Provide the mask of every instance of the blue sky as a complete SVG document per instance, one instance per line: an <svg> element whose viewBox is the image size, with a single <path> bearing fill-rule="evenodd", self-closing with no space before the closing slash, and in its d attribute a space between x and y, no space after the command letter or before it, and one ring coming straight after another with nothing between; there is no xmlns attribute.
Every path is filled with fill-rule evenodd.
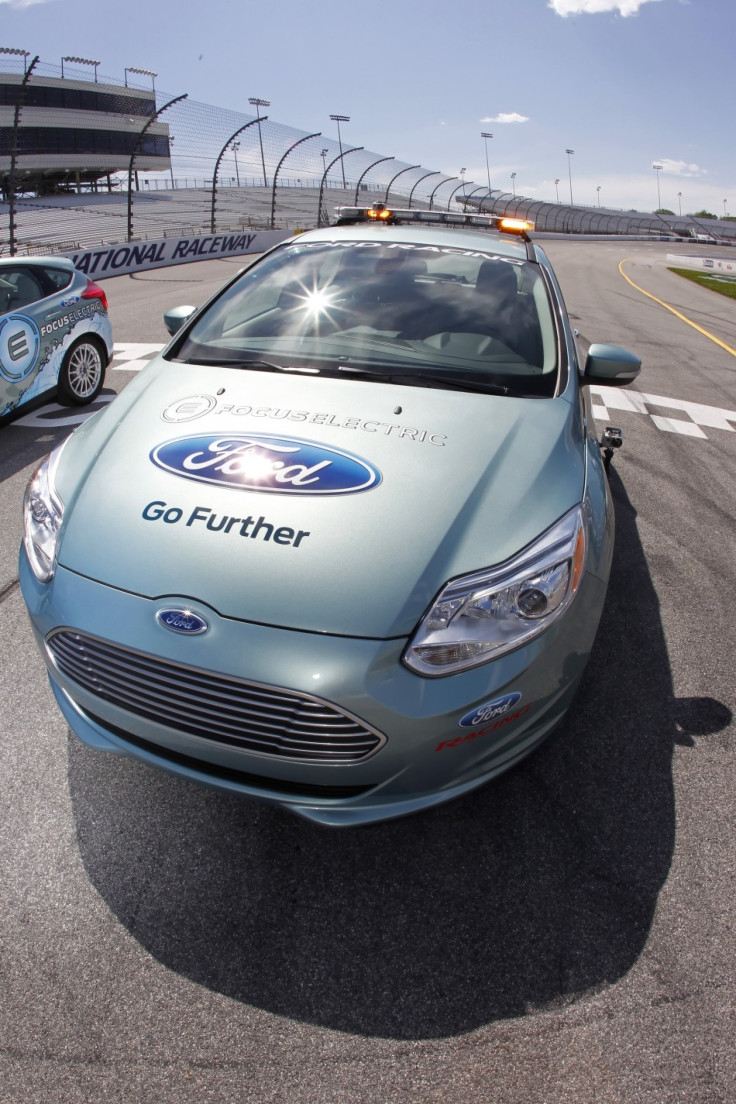
<svg viewBox="0 0 736 1104"><path fill-rule="evenodd" d="M492 186L510 190L513 171L517 195L569 200L568 148L575 203L652 211L657 205L657 162L662 206L685 212L705 209L736 214L736 169L734 135L736 4L733 0L459 0L448 2L402 0L357 4L335 0L236 3L231 0L96 0L0 0L0 46L24 49L55 66L65 54L100 60L100 74L122 80L124 66L156 70L158 89L250 114L249 95L270 99L270 119L336 139L330 112L350 115L342 140L453 175L466 168L465 180L485 184L487 176L482 130L495 135L487 142Z"/></svg>

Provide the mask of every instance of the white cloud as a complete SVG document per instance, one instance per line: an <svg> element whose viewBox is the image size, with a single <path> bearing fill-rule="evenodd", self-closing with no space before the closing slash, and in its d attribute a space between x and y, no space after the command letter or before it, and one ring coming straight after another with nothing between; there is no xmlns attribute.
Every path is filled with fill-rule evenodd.
<svg viewBox="0 0 736 1104"><path fill-rule="evenodd" d="M0 4L5 4L15 9L24 9L36 4L49 2L49 0L0 0Z"/></svg>
<svg viewBox="0 0 736 1104"><path fill-rule="evenodd" d="M704 175L706 171L696 164L666 158L662 158L652 163L661 165L663 172L673 175L687 177L691 177Z"/></svg>
<svg viewBox="0 0 736 1104"><path fill-rule="evenodd" d="M636 15L644 3L651 2L656 2L656 0L549 0L548 5L559 15L563 17L580 14L593 14L617 11L624 17Z"/></svg>
<svg viewBox="0 0 736 1104"><path fill-rule="evenodd" d="M480 123L512 124L529 122L529 117L513 112L515 113L500 113L499 115L491 117L491 116L481 118Z"/></svg>

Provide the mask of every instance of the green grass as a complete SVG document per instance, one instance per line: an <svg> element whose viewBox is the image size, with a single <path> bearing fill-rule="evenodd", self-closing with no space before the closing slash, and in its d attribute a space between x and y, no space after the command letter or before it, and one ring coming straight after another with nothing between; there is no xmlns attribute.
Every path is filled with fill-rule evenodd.
<svg viewBox="0 0 736 1104"><path fill-rule="evenodd" d="M669 268L670 271L700 285L701 286L731 298L736 299L736 279L732 280L720 280L696 270L677 268Z"/></svg>

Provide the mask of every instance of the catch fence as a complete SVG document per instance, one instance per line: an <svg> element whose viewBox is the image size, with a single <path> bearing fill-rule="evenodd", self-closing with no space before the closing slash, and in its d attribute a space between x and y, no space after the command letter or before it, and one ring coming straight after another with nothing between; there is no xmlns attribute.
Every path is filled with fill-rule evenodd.
<svg viewBox="0 0 736 1104"><path fill-rule="evenodd" d="M273 120L267 101L256 101L256 115L194 102L185 94L168 93L130 81L127 69L125 85L95 73L68 65L64 70L24 57L22 62L3 57L0 69L0 181L4 202L0 203L0 254L62 251L170 236L225 233L246 229L291 230L329 224L335 205L378 201L401 206L469 210L529 217L539 230L572 234L630 234L656 237L679 236L717 241L736 241L735 223L569 206L493 190L449 174L369 150L360 145L329 137L321 130L303 131Z"/></svg>

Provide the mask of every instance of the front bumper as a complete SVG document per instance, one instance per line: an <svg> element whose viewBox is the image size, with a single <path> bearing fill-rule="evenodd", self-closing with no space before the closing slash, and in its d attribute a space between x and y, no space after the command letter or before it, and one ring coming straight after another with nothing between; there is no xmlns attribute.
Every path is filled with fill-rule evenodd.
<svg viewBox="0 0 736 1104"><path fill-rule="evenodd" d="M356 825L384 820L424 809L467 792L512 766L546 737L559 722L570 703L588 657L603 604L605 584L589 573L565 618L528 646L473 670L439 679L425 679L407 670L400 662L406 640L366 640L290 631L228 619L186 595L150 600L97 583L60 567L50 585L37 582L21 550L20 582L57 701L73 732L90 746L131 755L177 776L225 790L284 805L308 819L327 825ZM357 718L381 737L375 750L357 763L306 762L254 752L163 724L103 698L61 673L47 647L47 638L61 626L180 666L309 695ZM204 614L211 628L203 635L185 638L160 627L155 612L179 601ZM506 712L474 727L459 724L471 711L506 695L514 695L514 704Z"/></svg>

